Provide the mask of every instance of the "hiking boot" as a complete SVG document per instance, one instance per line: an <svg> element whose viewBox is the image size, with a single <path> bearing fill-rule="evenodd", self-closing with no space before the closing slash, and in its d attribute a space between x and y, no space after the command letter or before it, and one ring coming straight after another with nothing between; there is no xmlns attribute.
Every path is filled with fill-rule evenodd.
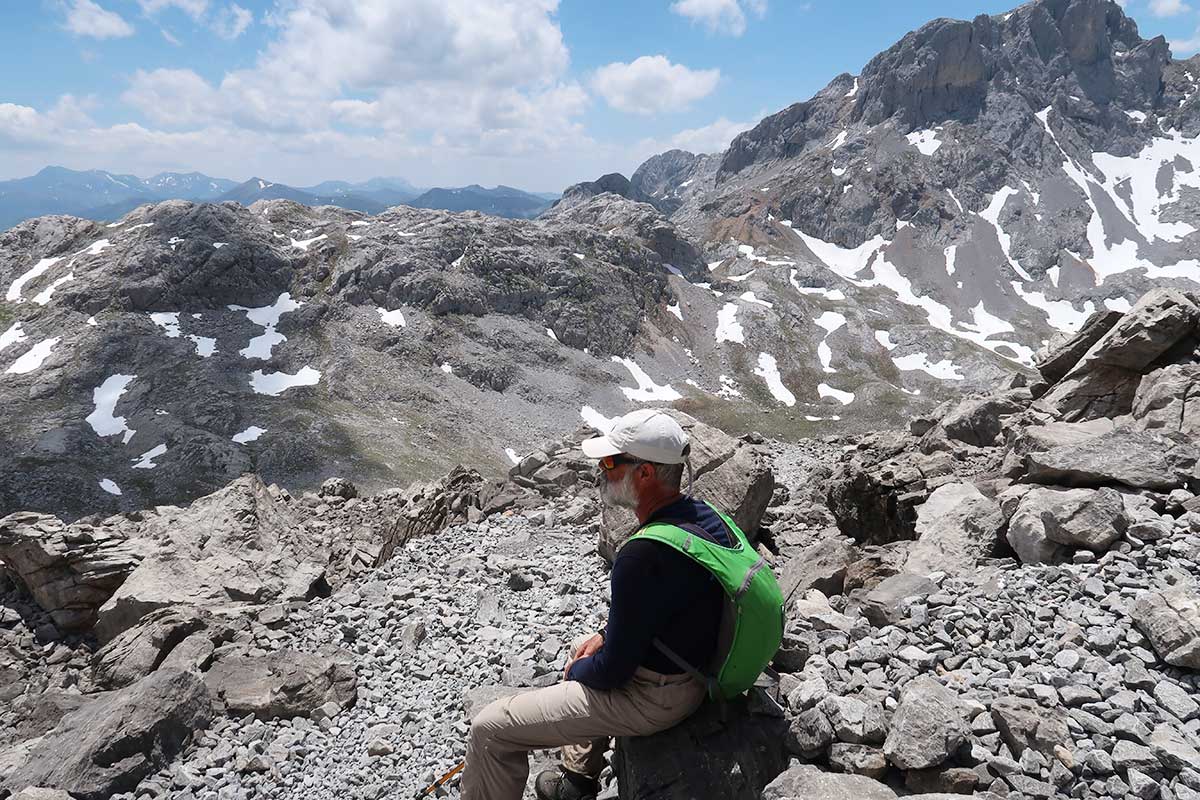
<svg viewBox="0 0 1200 800"><path fill-rule="evenodd" d="M595 800L599 789L598 781L560 768L541 772L537 777L535 783L535 790L538 800Z"/></svg>

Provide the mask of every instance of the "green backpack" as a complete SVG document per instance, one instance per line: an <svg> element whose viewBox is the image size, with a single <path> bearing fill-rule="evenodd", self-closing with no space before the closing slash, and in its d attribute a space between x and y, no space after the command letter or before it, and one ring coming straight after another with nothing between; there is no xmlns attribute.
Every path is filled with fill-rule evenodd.
<svg viewBox="0 0 1200 800"><path fill-rule="evenodd" d="M689 664L658 639L654 641L655 646L677 665L705 683L713 700L732 699L751 687L777 653L782 640L784 625L784 604L781 591L770 568L730 517L708 504L722 519L738 541L735 547L725 547L670 521L654 522L643 527L631 537L659 541L688 556L706 568L723 587L725 600L714 663L703 670Z"/></svg>

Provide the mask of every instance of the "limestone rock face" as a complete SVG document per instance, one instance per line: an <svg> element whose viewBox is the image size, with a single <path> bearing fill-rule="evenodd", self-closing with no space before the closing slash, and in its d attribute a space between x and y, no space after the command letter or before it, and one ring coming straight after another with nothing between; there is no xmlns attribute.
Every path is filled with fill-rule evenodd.
<svg viewBox="0 0 1200 800"><path fill-rule="evenodd" d="M150 517L139 530L139 537L156 543L152 552L144 559L99 611L96 629L99 639L108 642L152 610L181 604L196 606L217 613L253 603L306 598L325 574L330 556L328 543L300 526L298 516L282 496L268 488L257 476L245 476L219 492L199 499L189 507Z"/></svg>
<svg viewBox="0 0 1200 800"><path fill-rule="evenodd" d="M204 729L212 717L212 702L202 680L191 672L162 669L121 690L96 699L64 717L55 728L33 744L0 785L14 791L33 786L62 790L84 800L105 800L117 793L132 791L143 777L163 766L185 747L196 731Z"/></svg>
<svg viewBox="0 0 1200 800"><path fill-rule="evenodd" d="M81 631L89 629L95 623L97 611L138 565L147 552L144 543L129 540L119 532L109 528L86 525L68 527L55 517L42 514L19 512L0 519L0 561L30 592L41 607L50 613L56 625L63 631Z"/></svg>
<svg viewBox="0 0 1200 800"><path fill-rule="evenodd" d="M1073 486L1096 486L1117 483L1131 487L1168 491L1186 485L1191 478L1200 455L1200 448L1192 438L1178 434L1120 429L1080 443L1062 445L1041 453L1031 453L1027 458L1028 477L1032 482Z"/></svg>

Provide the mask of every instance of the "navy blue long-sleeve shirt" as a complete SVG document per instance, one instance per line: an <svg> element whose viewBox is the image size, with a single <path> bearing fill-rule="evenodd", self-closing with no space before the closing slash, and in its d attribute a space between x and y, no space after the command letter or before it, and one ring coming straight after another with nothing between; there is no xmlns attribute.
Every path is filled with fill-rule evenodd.
<svg viewBox="0 0 1200 800"><path fill-rule="evenodd" d="M713 658L723 606L723 589L706 568L664 543L641 539L627 542L618 553L611 572L611 606L603 646L592 656L574 662L567 677L597 690L611 690L629 681L639 665L667 675L684 672L652 644L656 637L689 663L703 670ZM711 507L690 497L684 497L656 511L648 521L681 521L698 526L711 540L724 546L733 546L733 534Z"/></svg>

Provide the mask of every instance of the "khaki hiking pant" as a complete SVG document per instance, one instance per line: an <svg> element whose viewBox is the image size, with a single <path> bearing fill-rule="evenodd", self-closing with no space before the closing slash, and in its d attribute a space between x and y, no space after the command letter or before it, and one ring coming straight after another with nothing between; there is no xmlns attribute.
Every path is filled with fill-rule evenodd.
<svg viewBox="0 0 1200 800"><path fill-rule="evenodd" d="M461 800L521 800L529 772L528 754L533 750L562 746L562 763L570 771L597 778L604 765L603 757L612 736L646 736L670 728L692 714L706 698L706 688L688 675L665 675L640 667L628 683L612 691L596 691L574 680L500 699L487 706L472 721L461 787Z"/></svg>

